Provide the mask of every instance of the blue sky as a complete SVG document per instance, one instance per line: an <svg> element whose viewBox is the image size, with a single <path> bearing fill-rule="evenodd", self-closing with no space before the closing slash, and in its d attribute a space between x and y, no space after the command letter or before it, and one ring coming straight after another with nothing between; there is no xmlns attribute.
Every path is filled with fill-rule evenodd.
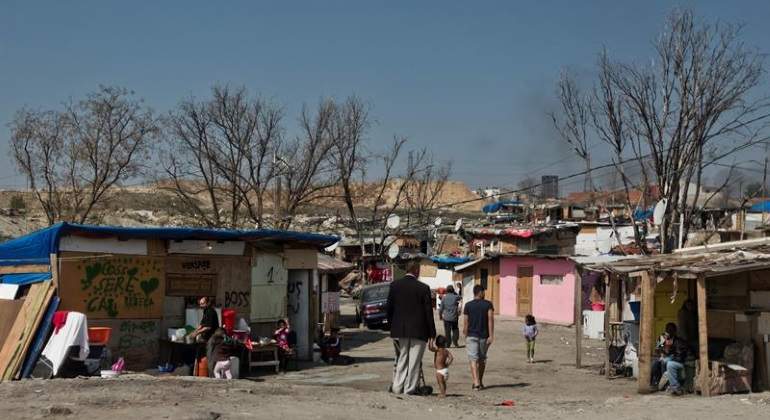
<svg viewBox="0 0 770 420"><path fill-rule="evenodd" d="M452 159L455 178L477 185L512 186L526 174L567 174L581 167L556 136L545 113L554 106L554 83L564 66L588 73L603 45L620 59L643 60L651 56L650 40L660 31L665 15L676 6L692 7L700 17L745 23L745 41L765 52L770 52L770 1L690 1L678 2L559 1L537 2L499 1L474 2L434 1L352 1L214 2L208 1L120 2L96 1L60 2L3 1L0 14L0 187L24 185L8 157L9 121L21 106L53 108L69 97L79 98L102 83L129 87L159 112L165 112L186 95L205 96L214 82L241 84L284 105L291 126L303 103L315 104L321 96L343 97L354 93L371 104L377 123L371 133L373 145L386 144L396 134L409 137L413 147L427 147L440 159Z"/></svg>

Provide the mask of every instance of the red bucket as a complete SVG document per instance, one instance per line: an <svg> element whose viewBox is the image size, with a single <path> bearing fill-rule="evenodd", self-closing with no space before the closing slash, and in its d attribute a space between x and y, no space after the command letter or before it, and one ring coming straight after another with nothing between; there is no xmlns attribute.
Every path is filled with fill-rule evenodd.
<svg viewBox="0 0 770 420"><path fill-rule="evenodd" d="M111 334L111 328L107 327L88 327L88 339L90 345L106 345L109 341Z"/></svg>
<svg viewBox="0 0 770 420"><path fill-rule="evenodd" d="M604 311L605 309L605 304L603 303L592 303L591 306L592 310L595 311Z"/></svg>

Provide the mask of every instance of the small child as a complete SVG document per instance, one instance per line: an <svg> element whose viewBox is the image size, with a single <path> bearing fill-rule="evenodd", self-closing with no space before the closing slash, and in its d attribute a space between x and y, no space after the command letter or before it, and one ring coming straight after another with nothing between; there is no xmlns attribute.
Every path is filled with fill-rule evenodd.
<svg viewBox="0 0 770 420"><path fill-rule="evenodd" d="M281 350L286 352L290 351L290 345L288 339L290 328L288 320L281 319L277 323L277 328L274 332L273 337L275 339L278 346Z"/></svg>
<svg viewBox="0 0 770 420"><path fill-rule="evenodd" d="M535 341L538 334L538 329L536 321L533 315L530 314L525 316L525 324L523 328L523 334L526 341L527 347L527 359L528 363L534 363Z"/></svg>
<svg viewBox="0 0 770 420"><path fill-rule="evenodd" d="M446 397L446 386L449 374L449 367L453 361L453 356L447 349L448 343L446 337L438 335L433 343L431 343L429 350L435 353L434 358L434 366L436 370L436 378L440 389L439 397Z"/></svg>
<svg viewBox="0 0 770 420"><path fill-rule="evenodd" d="M211 364L213 364L213 373L215 378L220 379L232 379L232 375L230 358L235 352L237 342L228 336L223 328L218 328L210 338L208 344L208 356Z"/></svg>

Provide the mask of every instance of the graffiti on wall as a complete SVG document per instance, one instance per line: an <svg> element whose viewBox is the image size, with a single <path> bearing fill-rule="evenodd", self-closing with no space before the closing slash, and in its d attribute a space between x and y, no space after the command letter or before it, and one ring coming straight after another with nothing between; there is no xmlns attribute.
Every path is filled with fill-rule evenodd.
<svg viewBox="0 0 770 420"><path fill-rule="evenodd" d="M233 290L231 291L226 291L224 294L225 307L230 308L250 308L250 292L238 291Z"/></svg>
<svg viewBox="0 0 770 420"><path fill-rule="evenodd" d="M149 347L157 346L158 322L153 320L143 320L137 321L131 320L127 320L120 323L118 330L118 340L117 347L118 351L122 353L134 351L141 349L146 349Z"/></svg>
<svg viewBox="0 0 770 420"><path fill-rule="evenodd" d="M300 310L303 280L291 280L288 282L288 286L287 290L288 294L287 306L290 313L294 314L298 314Z"/></svg>
<svg viewBox="0 0 770 420"><path fill-rule="evenodd" d="M94 318L140 318L161 317L164 284L163 265L161 259L150 257L125 257L95 258L62 262L62 299L64 308L83 312Z"/></svg>

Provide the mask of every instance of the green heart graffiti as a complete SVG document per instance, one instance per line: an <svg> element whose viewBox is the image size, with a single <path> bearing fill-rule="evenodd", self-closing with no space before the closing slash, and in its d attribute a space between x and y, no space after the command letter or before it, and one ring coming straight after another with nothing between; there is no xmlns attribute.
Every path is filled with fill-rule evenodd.
<svg viewBox="0 0 770 420"><path fill-rule="evenodd" d="M140 286L143 291L148 298L150 294L151 293L157 289L160 283L158 279L154 277L151 278L146 280L144 280L140 282Z"/></svg>

